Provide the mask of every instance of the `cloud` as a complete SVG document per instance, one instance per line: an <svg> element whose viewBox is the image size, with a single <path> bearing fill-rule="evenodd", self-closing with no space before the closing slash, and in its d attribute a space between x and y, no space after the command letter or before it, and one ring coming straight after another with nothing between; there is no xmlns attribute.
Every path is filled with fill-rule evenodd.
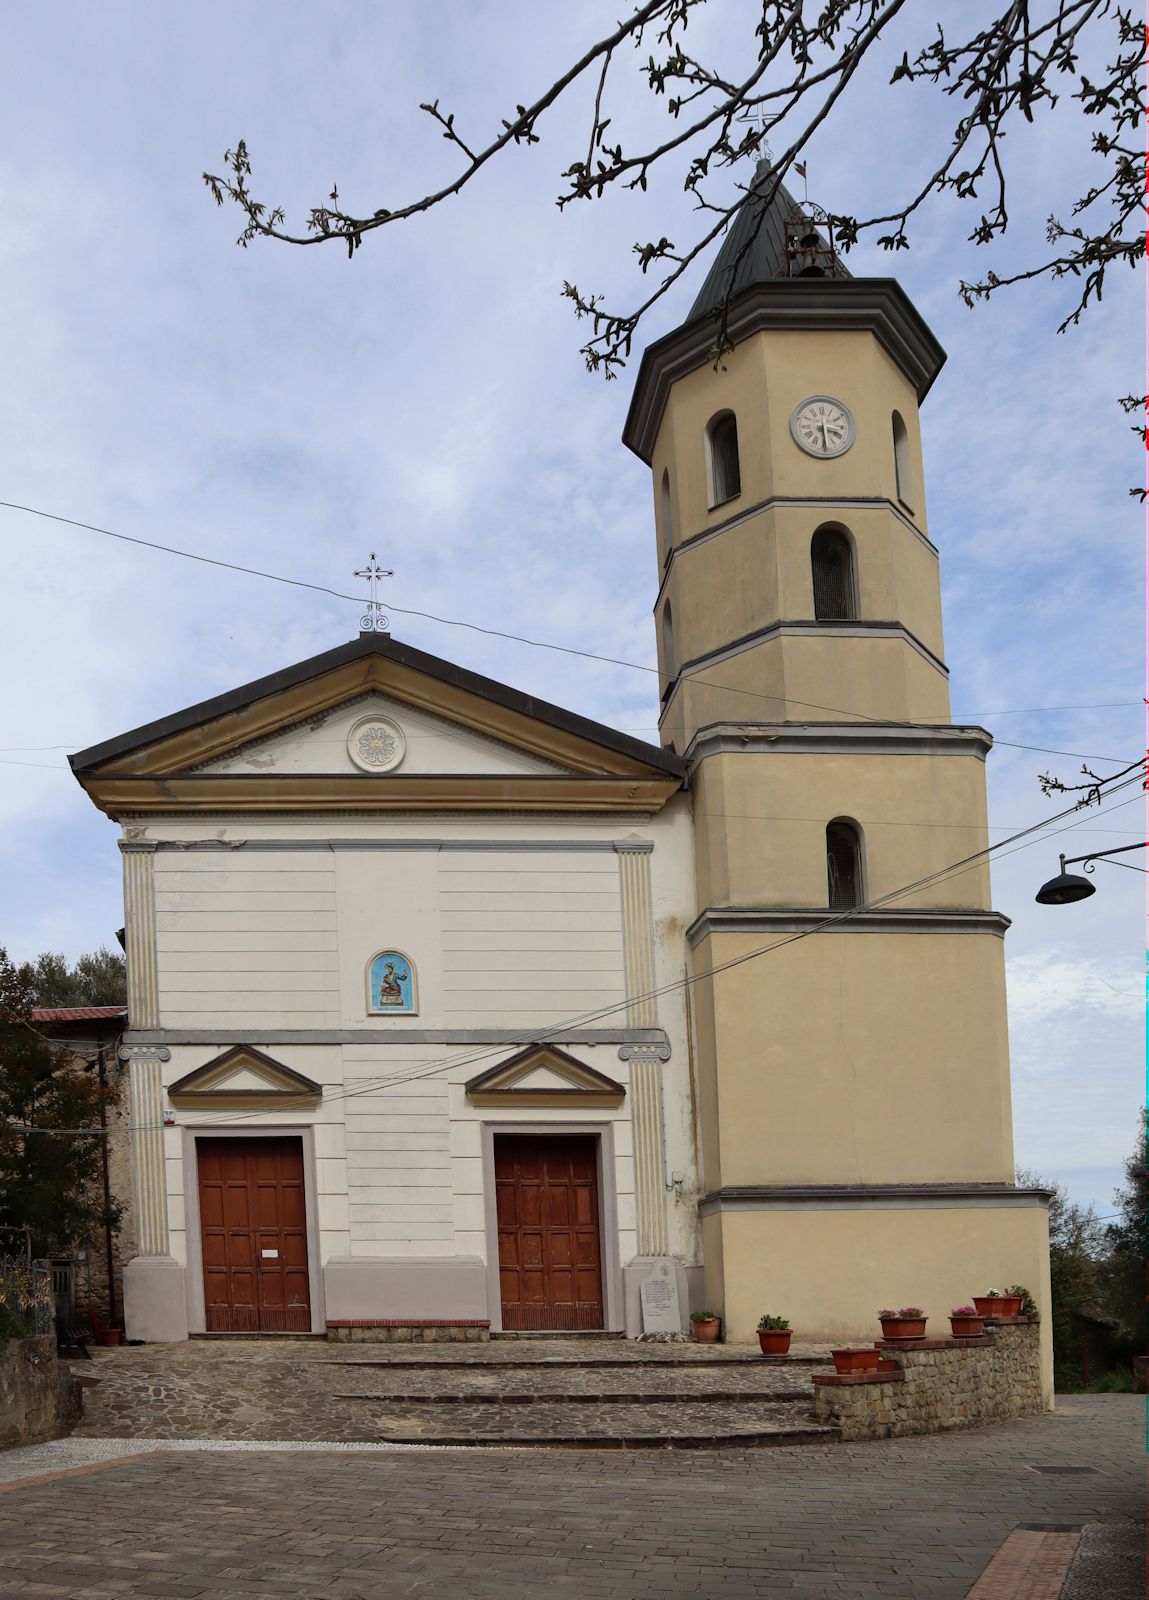
<svg viewBox="0 0 1149 1600"><path fill-rule="evenodd" d="M696 221L678 171L656 179L649 194L556 211L562 171L585 141L585 102L557 112L540 147L514 151L441 209L370 239L350 263L337 249L233 248L238 217L214 209L198 178L241 135L251 142L260 193L300 209L330 188L370 205L425 191L453 172L452 151L415 107L441 93L469 129L485 130L575 55L610 6L441 8L251 3L172 9L127 0L113 9L26 7L10 26L0 140L6 219L0 234L0 491L1 497L349 592L369 549L395 570L395 603L651 666L657 573L649 474L619 443L633 373L608 386L586 374L576 350L585 334L558 293L564 277L627 302L644 287L630 248L638 237L686 237ZM1138 699L1139 515L1125 492L1141 464L1114 398L1138 382L1138 280L1118 280L1080 333L1054 338L1066 286L1015 291L970 314L957 301L957 277L981 271L965 208L932 206L896 261L869 245L850 258L854 272L897 273L951 354L923 413L931 535L940 550L954 706L1020 743L1134 758L1143 746L1137 710L1015 715L1016 708ZM280 587L0 511L5 577L2 746L91 743L340 643L357 631L359 604ZM1061 846L1052 839L994 866L996 902L1010 914L1018 1138L1035 1166L1063 1151L1066 1105L1106 1162L1124 1144L1140 1066L1135 1030L1088 979L1092 964L1121 987L1140 929L1136 878L1117 873L1071 923L1052 924L1031 897ZM0 766L0 869L6 877L5 936L24 954L52 946L73 954L109 939L120 918L114 830L94 813L56 752L26 755L56 768ZM916 178L953 105L934 95L889 92L885 58L861 79L810 154L811 194L839 210L884 205ZM396 614L397 636L610 723L650 727L658 709L655 677ZM1017 141L1016 228L996 267L1039 245L1044 216L1082 173L1068 108ZM989 765L994 834L1055 810L1036 791L1036 770L1078 761L998 746ZM624 61L619 128L666 127L665 105L649 103ZM741 22L715 6L691 30L739 57ZM686 314L702 264L650 318L650 339ZM1086 824L1136 830L1135 810Z"/></svg>

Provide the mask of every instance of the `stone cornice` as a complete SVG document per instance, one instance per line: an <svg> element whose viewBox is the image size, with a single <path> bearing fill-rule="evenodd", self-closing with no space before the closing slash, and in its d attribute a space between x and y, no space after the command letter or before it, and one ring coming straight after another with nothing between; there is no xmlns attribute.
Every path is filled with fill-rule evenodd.
<svg viewBox="0 0 1149 1600"><path fill-rule="evenodd" d="M971 756L984 762L993 742L990 734L981 727L891 723L788 723L768 724L744 723L718 723L705 725L694 734L684 756L689 770L693 771L702 760L717 754L759 754Z"/></svg>
<svg viewBox="0 0 1149 1600"><path fill-rule="evenodd" d="M682 786L681 779L644 774L590 773L512 775L391 773L380 777L368 774L211 774L188 771L156 776L113 772L80 774L80 780L97 807L115 820L124 815L211 813L312 813L341 812L588 813L648 814L659 810Z"/></svg>
<svg viewBox="0 0 1149 1600"><path fill-rule="evenodd" d="M726 332L734 344L764 330L805 328L817 331L870 331L915 387L920 402L924 398L945 361L945 352L898 283L890 278L833 280L780 280L754 285L731 299ZM711 360L716 328L714 317L707 313L653 343L643 355L622 441L649 466L671 384Z"/></svg>
<svg viewBox="0 0 1149 1600"><path fill-rule="evenodd" d="M728 1185L703 1197L697 1204L702 1215L741 1210L801 1210L1023 1208L1047 1207L1052 1190L998 1183L909 1183L901 1184L793 1185Z"/></svg>
<svg viewBox="0 0 1149 1600"><path fill-rule="evenodd" d="M651 853L654 841L622 841L610 839L483 839L414 837L410 838L328 838L302 839L284 838L160 840L145 843L121 842L120 849L130 851L147 849L153 852L203 853L220 854L347 852L512 853L620 853L624 852Z"/></svg>
<svg viewBox="0 0 1149 1600"><path fill-rule="evenodd" d="M833 912L826 908L731 907L704 910L685 932L691 949L711 935L737 933L879 934L992 935L1003 938L1011 920L994 911L860 909L848 912Z"/></svg>
<svg viewBox="0 0 1149 1600"><path fill-rule="evenodd" d="M247 1044L257 1037L267 1049L289 1045L318 1045L365 1044L408 1047L412 1044L529 1046L539 1043L538 1031L473 1027L446 1029L411 1028L403 1025L400 1019L384 1018L376 1027L289 1029L261 1026L250 1028L196 1029L192 1028L132 1030L125 1033L121 1054L126 1051L154 1053L169 1046ZM670 1050L667 1034L662 1028L570 1029L556 1043L618 1046L626 1043Z"/></svg>

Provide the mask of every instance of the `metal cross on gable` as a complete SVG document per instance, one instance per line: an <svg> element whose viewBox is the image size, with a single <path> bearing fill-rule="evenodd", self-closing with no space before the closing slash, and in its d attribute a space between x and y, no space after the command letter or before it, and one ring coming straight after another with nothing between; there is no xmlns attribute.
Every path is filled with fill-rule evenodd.
<svg viewBox="0 0 1149 1600"><path fill-rule="evenodd" d="M382 603L378 596L378 591L381 581L394 575L393 570L381 568L377 560L376 554L371 552L367 566L352 574L357 578L366 579L369 585L370 597L367 602L367 610L360 620L360 628L362 632L374 632L385 633L389 632L389 619L383 612Z"/></svg>

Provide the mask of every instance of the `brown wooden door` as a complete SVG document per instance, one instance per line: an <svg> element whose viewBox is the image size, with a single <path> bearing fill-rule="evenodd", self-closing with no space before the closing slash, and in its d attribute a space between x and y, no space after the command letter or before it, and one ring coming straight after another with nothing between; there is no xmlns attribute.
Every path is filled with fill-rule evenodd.
<svg viewBox="0 0 1149 1600"><path fill-rule="evenodd" d="M510 1330L558 1330L595 1329L604 1327L596 1140L591 1136L495 1136L495 1174L503 1328Z"/></svg>
<svg viewBox="0 0 1149 1600"><path fill-rule="evenodd" d="M207 1332L307 1332L311 1330L302 1146L299 1138L197 1139L199 1192Z"/></svg>

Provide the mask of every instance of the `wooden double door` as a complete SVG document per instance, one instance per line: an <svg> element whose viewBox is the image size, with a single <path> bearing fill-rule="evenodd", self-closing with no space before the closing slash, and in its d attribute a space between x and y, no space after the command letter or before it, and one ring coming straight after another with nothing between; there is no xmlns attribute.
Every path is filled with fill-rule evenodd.
<svg viewBox="0 0 1149 1600"><path fill-rule="evenodd" d="M494 1154L502 1323L505 1330L575 1330L604 1328L597 1140L592 1136L495 1136Z"/></svg>
<svg viewBox="0 0 1149 1600"><path fill-rule="evenodd" d="M207 1332L307 1332L312 1331L302 1141L297 1137L197 1139L198 1179Z"/></svg>

